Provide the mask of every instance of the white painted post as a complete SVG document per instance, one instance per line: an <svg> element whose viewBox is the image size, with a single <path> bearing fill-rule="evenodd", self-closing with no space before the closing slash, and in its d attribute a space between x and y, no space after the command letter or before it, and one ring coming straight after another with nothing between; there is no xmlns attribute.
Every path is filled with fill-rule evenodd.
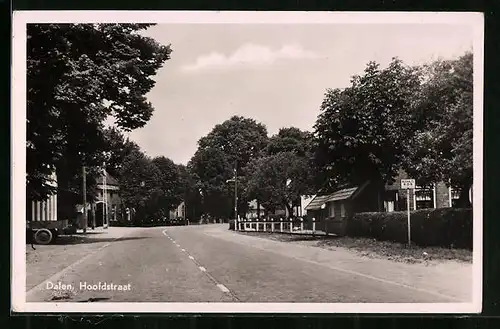
<svg viewBox="0 0 500 329"><path fill-rule="evenodd" d="M304 218L300 217L300 230L303 231L304 229L303 219Z"/></svg>
<svg viewBox="0 0 500 329"><path fill-rule="evenodd" d="M239 219L237 217L235 220L235 231L236 231L240 230L238 228L239 223Z"/></svg>
<svg viewBox="0 0 500 329"><path fill-rule="evenodd" d="M280 218L280 232L283 232L283 218Z"/></svg>
<svg viewBox="0 0 500 329"><path fill-rule="evenodd" d="M42 220L42 202L38 201L37 202L37 220L40 221Z"/></svg>
<svg viewBox="0 0 500 329"><path fill-rule="evenodd" d="M294 219L290 218L290 231L292 234L293 230L293 220Z"/></svg>
<svg viewBox="0 0 500 329"><path fill-rule="evenodd" d="M266 220L267 219L263 218L263 227L264 225L263 231L266 232L267 230Z"/></svg>
<svg viewBox="0 0 500 329"><path fill-rule="evenodd" d="M274 220L275 219L271 218L271 232L274 232Z"/></svg>
<svg viewBox="0 0 500 329"><path fill-rule="evenodd" d="M51 197L48 197L46 201L47 207L46 205L47 220L49 221L53 220L51 218L52 213L51 212L52 208L51 210Z"/></svg>
<svg viewBox="0 0 500 329"><path fill-rule="evenodd" d="M35 201L30 202L32 203L32 210L31 214L32 212L31 220L34 221L36 220L35 215Z"/></svg>
<svg viewBox="0 0 500 329"><path fill-rule="evenodd" d="M56 195L52 195L51 198L51 214L52 212L51 216L53 221L57 220L56 219L56 210L55 205L56 199Z"/></svg>
<svg viewBox="0 0 500 329"><path fill-rule="evenodd" d="M313 234L315 233L316 229L316 224L314 216L312 219L312 228Z"/></svg>
<svg viewBox="0 0 500 329"><path fill-rule="evenodd" d="M410 190L408 187L407 192L407 225L408 241L408 245L411 245L411 230L410 213L410 199L409 201L410 194Z"/></svg>
<svg viewBox="0 0 500 329"><path fill-rule="evenodd" d="M46 201L41 201L42 212L41 213L41 219L42 221L46 221L47 220L46 216L46 212L47 206Z"/></svg>

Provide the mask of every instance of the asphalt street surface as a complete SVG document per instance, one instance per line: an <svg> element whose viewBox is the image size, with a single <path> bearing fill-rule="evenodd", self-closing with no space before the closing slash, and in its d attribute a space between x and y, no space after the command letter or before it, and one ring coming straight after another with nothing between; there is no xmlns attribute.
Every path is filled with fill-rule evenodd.
<svg viewBox="0 0 500 329"><path fill-rule="evenodd" d="M432 272L422 272L414 274L405 272L403 280L395 279L402 275L383 275L384 271L392 270L362 260L349 254L332 251L321 251L328 259L313 258L310 249L320 248L300 246L248 236L227 230L227 224L221 224L136 229L132 236L114 241L85 258L78 260L63 271L55 274L27 292L27 302L55 301L60 302L86 302L90 301L115 302L319 302L368 303L461 302L461 294L443 293L423 284L432 280Z"/></svg>

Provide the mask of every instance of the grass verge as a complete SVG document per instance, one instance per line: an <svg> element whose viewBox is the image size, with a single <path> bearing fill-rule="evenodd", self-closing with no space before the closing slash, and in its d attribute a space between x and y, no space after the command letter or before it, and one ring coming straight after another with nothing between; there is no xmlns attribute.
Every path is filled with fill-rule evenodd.
<svg viewBox="0 0 500 329"><path fill-rule="evenodd" d="M430 265L447 261L452 261L464 263L472 263L472 251L465 249L456 249L437 247L421 247L414 245L410 246L400 243L384 241L379 241L374 239L330 236L317 236L290 234L281 234L261 232L238 232L238 233L270 239L277 241L295 243L332 250L339 248L347 249L365 257L372 258L382 258L398 262L411 263L420 263Z"/></svg>

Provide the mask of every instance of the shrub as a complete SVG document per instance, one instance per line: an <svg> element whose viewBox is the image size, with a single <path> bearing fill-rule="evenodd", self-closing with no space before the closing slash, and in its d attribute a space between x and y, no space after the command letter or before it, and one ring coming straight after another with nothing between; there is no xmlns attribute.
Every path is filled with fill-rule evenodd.
<svg viewBox="0 0 500 329"><path fill-rule="evenodd" d="M428 209L413 211L410 213L411 219L411 239L413 243L422 246L436 246L462 248L472 249L473 222L472 209L440 208L442 209ZM364 237L397 242L407 243L407 212L373 212L371 213L358 213L349 219L347 227L347 235L355 237Z"/></svg>

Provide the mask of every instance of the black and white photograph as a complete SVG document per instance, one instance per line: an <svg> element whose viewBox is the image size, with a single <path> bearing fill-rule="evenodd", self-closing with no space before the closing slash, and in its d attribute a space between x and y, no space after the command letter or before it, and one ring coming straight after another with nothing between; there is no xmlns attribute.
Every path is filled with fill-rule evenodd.
<svg viewBox="0 0 500 329"><path fill-rule="evenodd" d="M483 17L480 13L340 12L196 12L18 11L13 14L12 118L11 305L13 312L256 313L479 313L482 307Z"/></svg>

